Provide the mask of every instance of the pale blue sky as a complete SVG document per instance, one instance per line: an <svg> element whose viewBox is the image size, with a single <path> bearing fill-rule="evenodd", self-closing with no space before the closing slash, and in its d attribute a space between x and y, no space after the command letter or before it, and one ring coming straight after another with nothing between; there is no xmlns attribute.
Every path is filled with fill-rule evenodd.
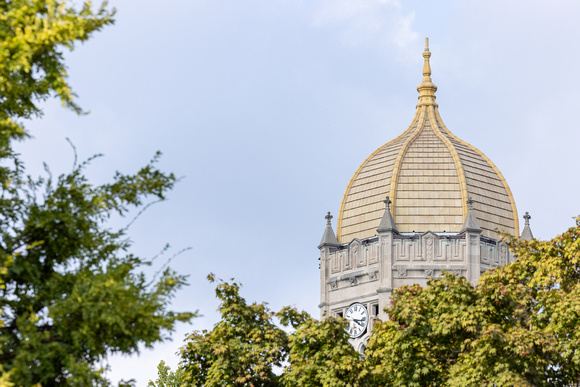
<svg viewBox="0 0 580 387"><path fill-rule="evenodd" d="M336 215L347 182L363 160L373 151L405 130L413 117L421 75L424 36L431 39L433 82L438 86L437 99L443 120L453 133L483 151L501 170L512 189L520 215L531 212L533 235L546 240L572 226L572 217L580 214L578 167L579 130L575 115L580 101L578 1L466 1L332 0L204 1L190 0L144 1L113 0L110 4L118 9L117 22L68 56L70 80L82 106L92 114L79 118L52 102L47 104L45 117L29 125L35 138L19 146L32 173L40 173L45 160L55 172L70 170L74 157L64 137L72 139L82 159L101 152L106 156L94 162L87 172L97 181L103 182L117 169L128 173L145 164L158 149L164 152L162 167L184 177L165 202L152 207L131 229L136 254L151 258L168 242L176 251L187 246L193 249L173 260L172 267L190 276L191 285L180 292L174 302L176 310L199 310L203 315L190 326L180 325L172 341L130 358L110 357L112 379L135 377L143 387L154 376L160 359L176 364L175 354L187 332L211 327L217 318L213 287L204 279L209 272L243 282L242 294L249 300L266 301L276 310L289 303L318 316L319 278L316 246L323 234L326 210Z"/></svg>

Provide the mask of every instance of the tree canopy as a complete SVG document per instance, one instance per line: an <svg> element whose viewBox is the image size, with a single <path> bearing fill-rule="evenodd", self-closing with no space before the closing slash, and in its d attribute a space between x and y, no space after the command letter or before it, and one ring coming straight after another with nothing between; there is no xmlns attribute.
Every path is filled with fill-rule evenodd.
<svg viewBox="0 0 580 387"><path fill-rule="evenodd" d="M313 318L304 312L299 313L293 308L285 307L278 314L282 324L290 325L296 330L288 336L287 366L285 367L281 376L282 386L330 386L343 387L360 385L366 379L360 375L364 365L362 357L349 342L349 335L346 330L347 326L346 321L341 318L329 317L321 321Z"/></svg>
<svg viewBox="0 0 580 387"><path fill-rule="evenodd" d="M240 284L223 282L216 287L216 294L220 302L219 310L222 318L214 327L212 331L195 331L186 340L186 345L181 349L184 371L184 380L192 385L215 386L245 386L249 385L276 386L279 378L274 372L273 367L281 367L287 347L286 333L272 322L274 313L264 304L247 304L244 298L239 295ZM208 279L214 282L214 276L210 275Z"/></svg>
<svg viewBox="0 0 580 387"><path fill-rule="evenodd" d="M73 50L76 44L88 40L93 33L112 23L115 11L108 8L105 1L94 11L90 1L80 3L80 7L76 8L68 0L0 0L0 158L11 153L10 140L21 139L28 135L21 120L42 115L41 102L52 96L58 97L64 106L78 113L82 113L82 109L76 104L72 90L68 82L65 62L63 55L64 50Z"/></svg>
<svg viewBox="0 0 580 387"><path fill-rule="evenodd" d="M42 115L42 101L53 96L59 98L64 106L79 114L83 111L76 103L67 79L63 50L70 50L113 21L114 11L103 2L95 11L90 2L82 2L77 6L66 0L0 0L0 178L0 328L0 372L0 385L30 386L35 385L110 385L103 374L102 361L110 353L129 354L138 351L139 345L150 347L156 342L165 339L177 321L189 321L195 314L169 311L169 303L176 290L185 285L185 277L167 269L150 280L141 272L151 261L131 254L127 228L111 229L107 222L112 215L128 216L152 200L163 200L176 183L175 175L157 169L158 154L144 167L132 174L117 173L109 184L91 185L84 173L94 159L74 166L71 172L55 178L49 173L44 177L29 177L19 157L12 149L13 141L27 138L23 120Z"/></svg>
<svg viewBox="0 0 580 387"><path fill-rule="evenodd" d="M277 313L270 310L265 303L248 303L239 293L241 284L234 282L221 282L216 286L216 295L220 301L219 311L222 317L210 332L206 330L193 332L187 339L180 352L182 360L180 367L183 373L183 381L184 385L225 386L351 386L359 380L358 374L362 369L361 357L348 342L345 320L332 318L322 321L315 320L306 313L287 306ZM294 333L289 333L279 326L291 327ZM209 275L209 281L215 281L215 276ZM160 381L166 372L160 370Z"/></svg>
<svg viewBox="0 0 580 387"><path fill-rule="evenodd" d="M512 237L509 244L518 261L484 273L474 288L464 279L448 274L441 279L432 279L426 289L415 286L402 287L395 291L392 305L388 310L390 319L376 325L367 349L367 371L375 376L375 381L385 384L417 386L432 384L453 386L512 385L547 386L575 386L580 379L580 336L575 328L580 322L580 239L580 228L578 224L550 241L525 241Z"/></svg>
<svg viewBox="0 0 580 387"><path fill-rule="evenodd" d="M391 306L386 309L390 319L376 322L364 356L359 355L349 343L343 319L327 318L319 322L303 312L287 307L276 314L280 324L293 327L293 332L279 331L273 323L274 313L267 310L263 304L248 305L238 294L239 285L218 284L218 298L223 301L220 307L223 318L212 330L194 333L182 349L182 368L189 381L198 385L219 386L232 385L218 373L200 372L212 368L227 369L229 374L243 374L246 385L319 386L567 386L579 385L580 376L580 296L580 217L575 226L550 241L525 241L509 237L510 247L518 259L513 263L485 272L475 287L464 278L446 272L441 278L432 278L425 289L417 285L400 287L393 292ZM267 354L269 349L274 349L276 362L252 354ZM273 365L286 364L273 376ZM269 376L266 383L259 376L265 373Z"/></svg>
<svg viewBox="0 0 580 387"><path fill-rule="evenodd" d="M183 368L178 368L173 372L170 367L166 365L164 361L161 361L158 366L158 378L154 381L149 381L148 387L180 387L184 385L183 374Z"/></svg>
<svg viewBox="0 0 580 387"><path fill-rule="evenodd" d="M193 313L175 313L167 310L169 299L175 291L185 283L185 277L166 269L156 281L150 282L139 270L149 262L128 252L131 244L126 237L126 230L109 230L105 222L112 213L126 214L130 206L140 206L149 195L160 199L174 185L175 178L156 169L154 160L134 175L117 174L111 184L91 185L83 175L84 164L79 165L69 174L61 176L56 182L50 179L26 180L17 171L0 201L0 258L11 261L2 277L4 284L0 301L4 326L1 330L2 350L0 362L13 372L11 378L20 385L47 384L67 385L71 384L88 385L100 380L102 371L95 365L109 353L134 353L140 343L149 346L165 338L163 331L170 331L176 321L189 321Z"/></svg>

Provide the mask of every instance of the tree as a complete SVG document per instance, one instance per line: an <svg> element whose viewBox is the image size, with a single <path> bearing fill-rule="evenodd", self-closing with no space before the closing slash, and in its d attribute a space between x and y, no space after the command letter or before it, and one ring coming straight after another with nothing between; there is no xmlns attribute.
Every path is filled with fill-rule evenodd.
<svg viewBox="0 0 580 387"><path fill-rule="evenodd" d="M178 367L175 372L172 372L170 367L166 365L164 361L161 361L158 366L158 379L154 382L149 380L148 387L181 387L184 385L183 376L183 368Z"/></svg>
<svg viewBox="0 0 580 387"><path fill-rule="evenodd" d="M67 81L66 67L63 57L63 49L72 50L76 43L86 41L92 34L113 21L114 10L107 10L105 1L96 11L92 10L90 2L84 2L78 11L65 0L0 0L0 157L6 157L12 153L10 145L11 140L26 138L28 134L21 120L42 115L42 109L38 104L52 95L58 96L63 105L78 113L82 113L82 109L74 102L74 95Z"/></svg>
<svg viewBox="0 0 580 387"><path fill-rule="evenodd" d="M78 10L64 0L0 0L0 187L0 282L1 286L0 367L10 373L2 375L0 382L6 384L6 376L16 385L109 385L98 364L109 353L136 353L139 343L149 347L166 337L177 321L190 321L194 313L177 313L169 310L169 302L175 291L185 284L185 277L167 269L152 280L146 278L141 269L151 262L129 253L131 245L125 229L111 230L106 221L114 214L126 216L131 209L143 207L150 198L162 200L175 183L175 176L155 168L159 155L135 174L116 174L112 183L94 186L83 175L91 160L75 166L72 171L57 178L32 178L26 175L23 164L12 150L11 142L28 136L21 120L42 114L41 102L52 95L58 97L67 108L82 114L67 81L63 51L89 38L92 33L113 22L114 11L106 9L106 2L93 12L90 2L84 2Z"/></svg>
<svg viewBox="0 0 580 387"><path fill-rule="evenodd" d="M465 341L473 337L477 328L477 316L474 321L474 304L477 298L473 287L462 277L457 278L451 274L445 274L443 278L430 280L426 289L417 285L402 287L394 292L392 305L388 310L390 320L376 322L366 350L366 373L370 373L376 385L404 385L409 386L444 385L448 379L449 367L455 363Z"/></svg>
<svg viewBox="0 0 580 387"><path fill-rule="evenodd" d="M184 370L184 381L193 385L202 385L207 387L218 386L277 386L280 378L273 372L273 367L281 367L287 350L287 340L286 333L272 322L274 314L264 303L259 304L255 303L248 305L243 297L239 295L240 284L223 282L216 287L216 295L220 301L219 310L222 317L212 330L195 331L186 339L186 343L181 350L182 366ZM207 277L211 282L215 281L215 277L211 275Z"/></svg>
<svg viewBox="0 0 580 387"><path fill-rule="evenodd" d="M441 279L431 280L427 289L416 286L401 287L394 292L392 306L387 310L390 320L377 324L367 348L367 372L372 375L375 383L412 386L433 385L468 386L520 385L525 386L567 386L578 385L580 378L580 334L576 328L580 323L580 218L577 218L577 226L549 241L523 241L510 237L510 247L517 257L517 261L484 273L475 288L463 279L447 274Z"/></svg>
<svg viewBox="0 0 580 387"><path fill-rule="evenodd" d="M0 362L13 372L11 379L19 385L32 385L36 383L60 385L90 385L103 381L101 371L94 366L109 353L134 353L140 343L148 347L166 337L163 332L172 330L175 321L189 321L193 313L175 313L167 310L169 299L185 282L185 277L166 269L157 281L149 282L140 270L147 261L128 253L131 244L124 229L113 231L105 227L107 218L114 212L124 215L131 206L140 206L148 195L163 199L165 192L174 185L174 175L163 174L154 167L155 160L134 175L117 174L113 183L99 186L90 185L83 175L84 163L56 181L49 179L25 180L17 170L12 176L12 184L4 190L0 203L0 257L4 260L12 256L12 261L2 278L5 284L0 302L3 311L2 352Z"/></svg>
<svg viewBox="0 0 580 387"><path fill-rule="evenodd" d="M281 377L283 386L333 386L340 387L365 385L365 377L360 376L363 369L363 358L349 342L349 336L346 330L348 325L345 319L332 317L319 321L314 319L304 312L298 313L294 308L287 307L278 313L283 325L291 325L297 330L289 336L289 343L288 364Z"/></svg>
<svg viewBox="0 0 580 387"><path fill-rule="evenodd" d="M220 386L231 384L220 372L254 375L254 369L270 369L275 363L251 356L252 352L267 353L267 348L276 348L277 360L284 359L287 364L278 379L243 378L248 385L328 386L375 386L390 385L421 386L580 386L580 380L580 278L580 216L575 226L550 241L523 241L505 236L518 260L505 266L485 272L475 287L463 277L444 272L441 278L431 279L425 289L417 285L400 287L393 292L392 303L387 310L389 320L376 322L363 361L348 342L344 320L331 318L319 321L288 306L277 314L281 324L296 329L284 339L276 335L261 335L259 340L253 340L248 332L273 331L272 312L263 315L264 304L248 306L238 293L239 287L226 284L221 285L225 293L217 292L223 304L228 299L228 315L217 324L213 331L194 334L182 351L183 365L189 373L205 374L205 379L188 379L197 384ZM217 370L211 384L207 383L212 365ZM248 363L239 359L254 359Z"/></svg>
<svg viewBox="0 0 580 387"><path fill-rule="evenodd" d="M346 320L330 318L319 322L304 312L298 312L294 307L285 307L278 313L271 312L264 303L248 304L239 293L240 287L238 283L220 282L216 289L216 294L221 303L219 308L222 318L211 331L196 331L190 335L181 351L182 361L180 365L184 373L183 382L193 385L216 386L353 386L363 385L359 374L363 368L362 358L348 342L349 337L345 329L347 325ZM281 325L293 328L294 332L288 333L280 328L274 320L276 316ZM211 274L208 279L213 282L216 278Z"/></svg>

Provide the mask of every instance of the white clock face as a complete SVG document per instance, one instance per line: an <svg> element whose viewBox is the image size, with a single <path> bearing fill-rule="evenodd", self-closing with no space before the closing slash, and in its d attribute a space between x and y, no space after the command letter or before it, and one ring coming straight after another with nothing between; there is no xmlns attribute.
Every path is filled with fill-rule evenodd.
<svg viewBox="0 0 580 387"><path fill-rule="evenodd" d="M345 318L350 321L347 330L351 338L356 338L361 336L366 330L368 323L368 312L365 306L359 303L355 303L349 307L345 314Z"/></svg>

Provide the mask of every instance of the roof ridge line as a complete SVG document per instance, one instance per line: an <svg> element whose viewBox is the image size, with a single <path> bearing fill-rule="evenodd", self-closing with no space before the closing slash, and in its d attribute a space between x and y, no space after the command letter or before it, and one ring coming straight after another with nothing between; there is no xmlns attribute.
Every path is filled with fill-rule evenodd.
<svg viewBox="0 0 580 387"><path fill-rule="evenodd" d="M444 131L455 140L471 149L481 156L488 164L494 171L498 176L503 185L510 200L512 210L514 217L514 226L515 236L519 237L520 234L519 229L519 221L517 209L513 195L505 178L497 166L480 150L471 144L459 138L452 133L445 125L437 108L436 110L436 114L438 122L441 126Z"/></svg>
<svg viewBox="0 0 580 387"><path fill-rule="evenodd" d="M416 109L415 115L413 119L407 129L393 140L389 141L377 149L363 161L351 178L344 192L341 203L339 209L338 217L337 222L337 232L336 236L338 241L342 244L342 219L344 206L346 202L346 199L354 181L363 167L378 153L390 145L401 139L405 135L412 129L419 116L419 109Z"/></svg>
<svg viewBox="0 0 580 387"><path fill-rule="evenodd" d="M467 185L464 168L460 158L458 154L457 150L450 140L442 134L437 124L436 111L438 114L438 109L433 106L429 106L432 108L428 110L430 123L432 127L434 132L444 143L447 147L451 154L458 174L461 194L462 198L462 204L463 222L467 218L468 208L467 202L469 199L469 195L467 189ZM431 113L431 109L433 110Z"/></svg>
<svg viewBox="0 0 580 387"><path fill-rule="evenodd" d="M393 166L389 190L389 196L392 202L391 212L392 216L396 205L397 198L396 195L397 191L396 187L398 183L400 168L401 170L402 161L410 145L419 135L423 131L425 124L425 117L427 113L424 108L427 105L417 106L416 120L417 118L417 127L415 131L405 142L401 147L398 153ZM392 217L396 225L396 214Z"/></svg>

